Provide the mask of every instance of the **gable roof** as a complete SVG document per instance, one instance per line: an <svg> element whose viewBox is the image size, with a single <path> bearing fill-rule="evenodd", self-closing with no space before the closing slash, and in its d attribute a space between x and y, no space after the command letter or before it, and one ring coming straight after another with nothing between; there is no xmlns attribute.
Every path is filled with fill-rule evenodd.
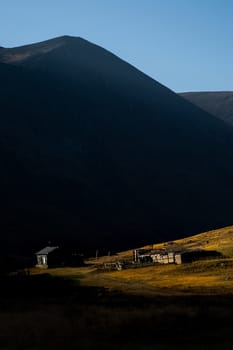
<svg viewBox="0 0 233 350"><path fill-rule="evenodd" d="M53 247L47 246L49 247L46 247L39 251L34 254L39 255L47 255L53 251L59 248L57 245L57 247Z"/></svg>

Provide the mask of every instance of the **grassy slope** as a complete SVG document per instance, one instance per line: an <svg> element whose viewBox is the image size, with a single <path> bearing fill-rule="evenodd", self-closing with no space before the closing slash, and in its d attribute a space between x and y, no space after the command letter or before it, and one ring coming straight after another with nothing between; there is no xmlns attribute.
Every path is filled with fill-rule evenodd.
<svg viewBox="0 0 233 350"><path fill-rule="evenodd" d="M143 247L138 247L138 249L155 249L171 249L176 250L183 249L194 250L198 249L209 250L215 250L221 253L226 257L230 258L233 257L233 226L229 226L227 227L221 228L185 238L169 242L148 245ZM133 253L131 249L117 254L110 257L106 256L103 256L97 259L91 259L87 262L98 264L101 264L105 262L112 261L116 261L116 259L125 259L132 258Z"/></svg>
<svg viewBox="0 0 233 350"><path fill-rule="evenodd" d="M223 259L204 260L178 266L176 265L163 265L109 272L99 272L95 267L91 266L84 268L73 268L53 269L49 270L51 274L81 279L81 285L92 286L101 286L109 288L111 290L120 290L124 292L149 295L150 294L224 294L233 293L233 279L232 275L233 267L233 227L227 227L221 229L207 232L190 237L175 241L171 243L155 244L153 248L170 248L177 249L182 248L195 249L199 248L208 250L217 250L227 257ZM132 257L132 250L130 250L111 257L100 257L97 261L94 259L89 260L89 263L101 264L106 261L113 261L117 259L128 258ZM145 249L152 247L146 246Z"/></svg>
<svg viewBox="0 0 233 350"><path fill-rule="evenodd" d="M233 226L230 226L223 228L206 232L190 237L175 241L174 242L176 247L192 249L199 249L197 248L208 250L216 250L220 252L226 256L233 257ZM157 248L162 245L156 245Z"/></svg>

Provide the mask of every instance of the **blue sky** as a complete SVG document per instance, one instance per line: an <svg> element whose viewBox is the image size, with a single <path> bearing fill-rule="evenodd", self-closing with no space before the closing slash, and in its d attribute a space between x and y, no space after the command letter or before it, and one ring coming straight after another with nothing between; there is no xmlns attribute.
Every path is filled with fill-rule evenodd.
<svg viewBox="0 0 233 350"><path fill-rule="evenodd" d="M44 40L61 35L69 35L80 36L111 51L165 85L176 91L215 90L233 90L233 0L227 0L0 0L0 46L11 47Z"/></svg>

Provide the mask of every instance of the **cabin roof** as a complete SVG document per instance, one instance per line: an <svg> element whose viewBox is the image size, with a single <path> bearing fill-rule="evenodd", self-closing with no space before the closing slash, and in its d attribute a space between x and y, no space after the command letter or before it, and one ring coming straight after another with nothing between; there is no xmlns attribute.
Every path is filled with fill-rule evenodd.
<svg viewBox="0 0 233 350"><path fill-rule="evenodd" d="M60 247L55 246L57 247L52 247L48 246L39 251L34 254L39 255L47 255L55 250L59 248Z"/></svg>

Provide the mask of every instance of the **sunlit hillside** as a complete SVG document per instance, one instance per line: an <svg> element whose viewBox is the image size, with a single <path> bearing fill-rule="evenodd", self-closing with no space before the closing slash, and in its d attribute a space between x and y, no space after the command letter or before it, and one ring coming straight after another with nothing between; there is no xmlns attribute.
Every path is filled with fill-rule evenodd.
<svg viewBox="0 0 233 350"><path fill-rule="evenodd" d="M86 267L76 268L62 268L50 269L47 271L53 275L68 277L78 281L85 286L96 286L108 288L110 290L117 290L132 294L148 295L159 294L226 294L233 293L233 226L202 233L194 236L175 241L158 244L153 244L153 249L177 250L181 249L194 250L198 249L207 250L215 250L223 254L221 258L201 260L186 264L178 265L173 264L165 265L157 265L138 268L123 269L122 271L113 271L99 270L99 266L106 262L127 259L131 259L133 255L133 249L128 251L118 253L117 255L88 259ZM45 272L34 268L33 273L42 273ZM152 244L141 248L147 250L152 248Z"/></svg>
<svg viewBox="0 0 233 350"><path fill-rule="evenodd" d="M124 251L112 256L103 256L96 259L90 259L88 262L99 264L101 264L107 261L114 261L117 259L127 259L132 258L133 254L133 249L146 249L144 250L156 249L173 250L177 251L186 249L189 250L203 249L204 250L215 250L219 252L224 256L229 258L233 256L233 226L230 226L214 230L213 230L199 234L181 239L162 243L157 244L153 243L143 247L132 247L132 250Z"/></svg>
<svg viewBox="0 0 233 350"><path fill-rule="evenodd" d="M229 226L223 228L210 231L182 239L162 244L155 244L153 248L172 248L177 250L186 248L187 249L197 249L212 250L216 250L222 254L227 257L233 257L233 226Z"/></svg>

